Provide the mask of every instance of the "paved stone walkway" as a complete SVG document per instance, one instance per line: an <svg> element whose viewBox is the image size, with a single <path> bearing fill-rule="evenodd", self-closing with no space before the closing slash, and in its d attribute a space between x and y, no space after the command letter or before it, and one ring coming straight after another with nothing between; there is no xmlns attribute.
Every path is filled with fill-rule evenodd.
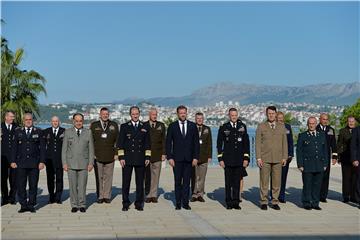
<svg viewBox="0 0 360 240"><path fill-rule="evenodd" d="M328 203L321 204L323 211L307 211L300 208L301 189L302 185L300 173L295 168L289 171L287 198L287 204L281 204L281 211L272 210L262 211L258 208L259 191L258 186L259 178L258 169L248 169L249 176L245 180L245 187L244 200L241 206L243 210L225 210L224 205L224 187L223 171L218 167L209 168L207 177L205 203L191 203L192 211L183 210L179 211L174 211L173 176L170 168L163 169L160 182L160 196L158 204L146 204L143 212L136 211L132 205L128 212L121 212L121 168L115 168L113 194L114 198L111 204L96 204L94 172L90 173L87 194L87 198L89 207L87 213L70 213L68 179L65 173L65 191L63 197L64 201L62 205L53 204L47 205L48 197L45 171L41 172L39 184L38 209L36 213L17 213L19 206L7 205L1 208L1 239L275 239L360 239L359 210L354 205L341 203L341 173L340 168L332 168ZM134 191L134 183L131 190ZM130 197L134 199L134 193Z"/></svg>

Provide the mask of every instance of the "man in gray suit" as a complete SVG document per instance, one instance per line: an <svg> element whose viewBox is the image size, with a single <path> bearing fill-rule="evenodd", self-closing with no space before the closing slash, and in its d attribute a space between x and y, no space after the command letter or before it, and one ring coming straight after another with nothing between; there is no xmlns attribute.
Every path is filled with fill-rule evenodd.
<svg viewBox="0 0 360 240"><path fill-rule="evenodd" d="M75 213L79 210L82 212L86 212L86 189L88 174L93 168L94 154L93 137L90 129L83 128L84 115L77 113L73 115L74 128L66 129L64 136L62 148L62 157L63 169L68 172L69 186L70 192L71 212Z"/></svg>

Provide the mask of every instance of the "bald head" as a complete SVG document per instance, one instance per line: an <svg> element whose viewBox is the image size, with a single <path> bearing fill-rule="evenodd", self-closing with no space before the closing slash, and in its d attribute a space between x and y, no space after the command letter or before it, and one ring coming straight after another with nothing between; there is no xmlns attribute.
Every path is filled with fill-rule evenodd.
<svg viewBox="0 0 360 240"><path fill-rule="evenodd" d="M317 123L317 119L314 117L309 117L307 121L308 130L311 131L315 131L316 129Z"/></svg>
<svg viewBox="0 0 360 240"><path fill-rule="evenodd" d="M321 113L320 116L319 121L320 119L320 124L323 126L328 126L329 124L329 115L326 113Z"/></svg>
<svg viewBox="0 0 360 240"><path fill-rule="evenodd" d="M60 124L60 120L58 116L53 116L51 119L51 124L53 128L58 128Z"/></svg>
<svg viewBox="0 0 360 240"><path fill-rule="evenodd" d="M156 108L150 108L149 113L149 120L152 120L150 121L155 122L157 120L157 116L158 112Z"/></svg>

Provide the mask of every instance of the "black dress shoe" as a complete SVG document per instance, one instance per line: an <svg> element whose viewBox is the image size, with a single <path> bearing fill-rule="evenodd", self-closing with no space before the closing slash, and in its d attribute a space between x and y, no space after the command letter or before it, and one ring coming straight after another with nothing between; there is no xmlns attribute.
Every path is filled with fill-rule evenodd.
<svg viewBox="0 0 360 240"><path fill-rule="evenodd" d="M23 207L17 212L19 213L23 213L29 210L27 208L23 208Z"/></svg>
<svg viewBox="0 0 360 240"><path fill-rule="evenodd" d="M98 198L97 203L100 204L104 203L104 199L99 199Z"/></svg>
<svg viewBox="0 0 360 240"><path fill-rule="evenodd" d="M304 209L306 210L310 210L313 209L309 206L304 206Z"/></svg>
<svg viewBox="0 0 360 240"><path fill-rule="evenodd" d="M276 205L272 205L271 208L275 210L280 210L280 208L278 204L274 204Z"/></svg>
<svg viewBox="0 0 360 240"><path fill-rule="evenodd" d="M78 210L79 209L75 207L74 206L71 210L72 213L76 213Z"/></svg>
<svg viewBox="0 0 360 240"><path fill-rule="evenodd" d="M62 204L62 201L61 200L57 200L56 203L58 204Z"/></svg>
<svg viewBox="0 0 360 240"><path fill-rule="evenodd" d="M36 213L36 211L34 207L29 207L28 210L32 213Z"/></svg>
<svg viewBox="0 0 360 240"><path fill-rule="evenodd" d="M348 203L350 200L350 199L345 197L343 200L344 203Z"/></svg>
<svg viewBox="0 0 360 240"><path fill-rule="evenodd" d="M279 202L282 203L286 203L286 201L282 199L280 200L279 198Z"/></svg>
<svg viewBox="0 0 360 240"><path fill-rule="evenodd" d="M226 207L227 210L231 210L232 208L232 206L228 205Z"/></svg>
<svg viewBox="0 0 360 240"><path fill-rule="evenodd" d="M187 210L191 210L191 207L189 205L186 205L182 207Z"/></svg>
<svg viewBox="0 0 360 240"><path fill-rule="evenodd" d="M181 210L181 206L180 205L176 205L175 210Z"/></svg>
<svg viewBox="0 0 360 240"><path fill-rule="evenodd" d="M260 208L262 209L260 210L267 210L268 208L266 204L262 204Z"/></svg>
<svg viewBox="0 0 360 240"><path fill-rule="evenodd" d="M151 203L152 202L152 198L146 198L145 201L145 203Z"/></svg>
<svg viewBox="0 0 360 240"><path fill-rule="evenodd" d="M205 202L204 198L201 196L199 196L197 200L200 202Z"/></svg>
<svg viewBox="0 0 360 240"><path fill-rule="evenodd" d="M122 209L122 211L128 211L129 209L129 207L124 206Z"/></svg>
<svg viewBox="0 0 360 240"><path fill-rule="evenodd" d="M7 201L3 201L1 204L1 206L7 205L9 202Z"/></svg>
<svg viewBox="0 0 360 240"><path fill-rule="evenodd" d="M111 203L111 199L104 199L104 201L106 204L110 204Z"/></svg>
<svg viewBox="0 0 360 240"><path fill-rule="evenodd" d="M144 207L138 206L134 208L139 211L143 211L144 209L142 208Z"/></svg>
<svg viewBox="0 0 360 240"><path fill-rule="evenodd" d="M316 207L312 207L312 209L317 210L323 210L318 206L314 206Z"/></svg>
<svg viewBox="0 0 360 240"><path fill-rule="evenodd" d="M158 203L158 199L155 197L153 197L152 200L153 203Z"/></svg>
<svg viewBox="0 0 360 240"><path fill-rule="evenodd" d="M325 199L320 199L320 202L327 203L327 200Z"/></svg>
<svg viewBox="0 0 360 240"><path fill-rule="evenodd" d="M234 207L233 208L237 210L241 210L241 207L238 205L234 205Z"/></svg>
<svg viewBox="0 0 360 240"><path fill-rule="evenodd" d="M85 213L86 212L86 208L82 207L80 208L80 212Z"/></svg>
<svg viewBox="0 0 360 240"><path fill-rule="evenodd" d="M190 199L190 202L196 202L198 199L199 198L193 197Z"/></svg>

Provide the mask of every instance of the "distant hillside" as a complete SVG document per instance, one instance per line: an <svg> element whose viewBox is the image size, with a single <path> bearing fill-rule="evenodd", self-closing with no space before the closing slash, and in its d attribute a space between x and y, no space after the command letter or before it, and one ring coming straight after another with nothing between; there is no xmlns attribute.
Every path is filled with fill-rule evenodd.
<svg viewBox="0 0 360 240"><path fill-rule="evenodd" d="M199 89L188 95L180 97L158 97L146 99L134 98L125 99L119 102L122 103L134 104L143 101L151 102L152 103L163 106L175 106L180 104L184 104L190 106L198 106L211 105L220 101L237 101L241 104L246 104L268 102L270 101L282 103L287 102L300 102L330 105L349 105L355 103L356 99L360 97L360 83L356 82L344 84L323 84L311 85L300 87L276 86L266 85L244 84L235 84L228 82L223 82Z"/></svg>

